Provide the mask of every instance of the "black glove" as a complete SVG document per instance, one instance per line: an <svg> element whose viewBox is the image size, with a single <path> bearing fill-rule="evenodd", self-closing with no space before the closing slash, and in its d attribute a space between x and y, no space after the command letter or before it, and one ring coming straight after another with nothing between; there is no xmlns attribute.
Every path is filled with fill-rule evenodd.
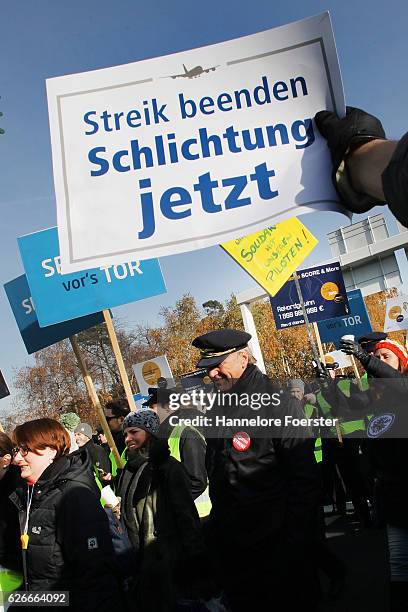
<svg viewBox="0 0 408 612"><path fill-rule="evenodd" d="M352 107L346 107L346 116L340 120L335 113L328 111L321 111L316 114L315 121L320 132L326 140L331 153L333 164L332 181L345 207L353 213L362 213L366 212L379 203L375 198L354 191L344 163L346 155L368 141L375 139L385 139L385 133L381 123L377 118L360 109Z"/></svg>
<svg viewBox="0 0 408 612"><path fill-rule="evenodd" d="M341 339L340 344L340 350L349 355L354 355L361 362L364 367L368 362L370 357L368 353L364 350L358 342L351 340L345 340Z"/></svg>

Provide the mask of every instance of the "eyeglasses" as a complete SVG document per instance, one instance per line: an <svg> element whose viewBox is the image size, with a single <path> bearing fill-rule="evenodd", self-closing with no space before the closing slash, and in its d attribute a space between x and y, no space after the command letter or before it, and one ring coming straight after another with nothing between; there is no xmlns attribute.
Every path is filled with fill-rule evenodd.
<svg viewBox="0 0 408 612"><path fill-rule="evenodd" d="M26 457L27 455L30 451L31 450L24 446L17 446L13 448L12 453L13 458L18 454L20 453L22 457Z"/></svg>

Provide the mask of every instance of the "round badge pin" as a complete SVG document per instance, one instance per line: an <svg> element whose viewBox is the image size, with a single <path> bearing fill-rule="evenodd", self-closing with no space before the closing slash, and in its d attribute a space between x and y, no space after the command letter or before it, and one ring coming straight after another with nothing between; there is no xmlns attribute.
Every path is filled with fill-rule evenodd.
<svg viewBox="0 0 408 612"><path fill-rule="evenodd" d="M367 429L367 436L370 438L377 438L381 436L390 429L393 424L395 420L395 414L391 413L384 413L386 414L379 415L373 418L370 422Z"/></svg>
<svg viewBox="0 0 408 612"><path fill-rule="evenodd" d="M249 434L245 432L239 432L234 435L232 442L233 448L239 452L244 452L250 447L251 441Z"/></svg>

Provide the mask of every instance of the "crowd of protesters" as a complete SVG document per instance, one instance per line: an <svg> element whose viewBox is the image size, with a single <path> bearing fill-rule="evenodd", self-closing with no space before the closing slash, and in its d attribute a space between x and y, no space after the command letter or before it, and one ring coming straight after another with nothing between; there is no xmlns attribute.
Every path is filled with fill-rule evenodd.
<svg viewBox="0 0 408 612"><path fill-rule="evenodd" d="M170 421L169 396L153 389L145 407L134 413L123 399L105 405L106 420L121 460L119 464L100 429L94 439L92 427L72 414L58 420L43 418L25 422L8 435L0 432L0 589L4 595L3 607L15 608L7 602L9 593L69 593L70 608L76 612L131 610L136 612L280 610L318 611L322 593L318 570L329 576L329 596L341 598L348 567L333 554L325 539L324 506L346 515L350 501L360 528L383 527L386 531L389 557L390 611L401 612L408 606L408 474L407 349L383 334L359 340L343 339L340 349L356 358L366 373L360 381L334 377L323 367L318 368L319 384L294 379L284 386L267 378L257 367L248 347L250 335L238 330L216 330L195 338L193 344L200 352L199 368L205 368L217 394L211 414L238 420L250 417L251 407L244 399L253 394L281 398L260 411L265 417L294 417L333 416L337 426L305 426L299 434L291 427L278 427L272 431L221 425L215 432L190 424L199 412L195 404L180 406L178 422ZM333 180L342 202L353 212L364 212L385 199L397 218L406 226L406 137L390 147L379 120L358 109L349 108L343 120L324 110L314 119L327 141L333 158ZM228 394L236 399L226 408L222 399Z"/></svg>
<svg viewBox="0 0 408 612"><path fill-rule="evenodd" d="M131 412L125 400L111 401L104 409L124 464L119 468L101 430L94 434L91 426L66 415L60 420L40 418L19 425L10 436L0 433L0 558L2 591L69 592L71 610L94 611L119 609L152 612L179 610L246 610L301 606L303 610L318 610L322 595L318 571L328 576L329 597L341 598L348 565L336 557L325 539L324 506L342 514L360 529L385 526L389 552L391 611L404 611L408 597L408 480L405 464L408 447L405 433L408 353L403 346L380 333L358 341L342 340L341 349L357 358L367 373L361 380L335 379L322 367L316 381L272 381L259 371L247 346L251 335L231 329L210 332L193 340L201 355L198 366L205 369L219 398L212 407L212 417L226 413L240 419L252 409L243 400L244 395L261 394L280 398L279 405L264 407L262 414L289 414L301 417L332 413L341 424L341 438L335 428L284 428L273 431L218 427L216 432L190 425L200 413L198 406L184 402L176 412L169 407L180 389L149 389L150 396L141 409ZM221 399L227 395L236 399L226 408ZM110 489L110 499L104 495L106 487Z"/></svg>

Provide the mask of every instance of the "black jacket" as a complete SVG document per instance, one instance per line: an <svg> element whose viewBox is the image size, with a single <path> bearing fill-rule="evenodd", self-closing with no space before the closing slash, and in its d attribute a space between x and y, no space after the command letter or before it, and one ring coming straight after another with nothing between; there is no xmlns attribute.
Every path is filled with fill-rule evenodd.
<svg viewBox="0 0 408 612"><path fill-rule="evenodd" d="M122 453L126 447L125 442L124 435L122 431L115 431L117 432L112 431L112 436L119 453L119 454L123 454Z"/></svg>
<svg viewBox="0 0 408 612"><path fill-rule="evenodd" d="M100 446L96 444L91 440L81 447L86 450L89 454L92 466L100 468L107 473L111 472L111 467L109 457L104 449Z"/></svg>
<svg viewBox="0 0 408 612"><path fill-rule="evenodd" d="M371 396L370 410L374 416L367 428L367 439L363 447L370 457L380 482L383 506L383 517L386 523L401 527L408 528L408 472L407 468L408 458L408 377L372 355L365 367L368 374L374 378L382 379L379 388L371 386L369 392ZM387 428L387 421L381 419L383 415L392 415L394 419L391 425ZM381 385L385 386L381 393Z"/></svg>
<svg viewBox="0 0 408 612"><path fill-rule="evenodd" d="M206 444L203 436L195 430L200 428L193 428L186 426L183 430L180 439L180 453L181 461L186 471L190 481L190 489L194 500L203 493L207 487L208 482L205 459L206 455ZM183 419L191 419L202 414L196 409L188 408L184 408L176 411L170 416ZM169 422L169 418L161 424L159 436L165 439L169 438L174 427Z"/></svg>
<svg viewBox="0 0 408 612"><path fill-rule="evenodd" d="M281 541L286 548L304 549L310 535L313 531L320 494L318 471L313 452L314 446L314 437L296 437L296 432L288 428L255 431L252 437L251 431L238 425L235 432L245 431L251 435L250 447L242 453L234 448L230 428L226 437L221 430L218 438L207 437L207 467L212 508L211 517L218 532L229 541L242 547L242 537L251 544L275 537ZM237 393L238 398L247 393L276 393L271 381L255 366L251 364L231 389L230 393ZM304 418L300 401L286 397L280 407L269 407L261 412L263 416L284 418L284 413ZM254 417L259 413L238 400L238 405L223 410L230 418ZM212 418L220 411L219 407L212 410Z"/></svg>
<svg viewBox="0 0 408 612"><path fill-rule="evenodd" d="M21 565L22 561L21 557L20 534L18 515L15 505L11 501L9 497L23 481L20 479L20 469L12 465L8 468L7 472L0 481L0 565L10 570L21 571Z"/></svg>
<svg viewBox="0 0 408 612"><path fill-rule="evenodd" d="M65 590L70 592L71 609L77 612L91 612L112 611L117 603L118 597L115 561L107 520L99 501L99 495L89 463L88 454L79 450L69 455L59 458L44 471L39 480L34 486L32 502L28 525L29 544L27 554L29 589L33 591L46 590ZM21 530L26 520L28 486L26 484L10 496L19 511Z"/></svg>
<svg viewBox="0 0 408 612"><path fill-rule="evenodd" d="M385 199L391 211L404 227L408 227L407 201L408 197L408 133L401 138L393 155L387 167L382 174L382 180Z"/></svg>
<svg viewBox="0 0 408 612"><path fill-rule="evenodd" d="M116 494L121 497L121 510L132 543L138 553L139 561L137 573L139 580L135 605L138 611L147 609L157 612L172 610L176 600L180 578L187 579L188 572L198 571L198 563L202 564L203 553L204 549L199 518L190 490L187 474L180 462L170 457L167 440L153 440L148 455L139 452L129 456L126 465L117 478Z"/></svg>

